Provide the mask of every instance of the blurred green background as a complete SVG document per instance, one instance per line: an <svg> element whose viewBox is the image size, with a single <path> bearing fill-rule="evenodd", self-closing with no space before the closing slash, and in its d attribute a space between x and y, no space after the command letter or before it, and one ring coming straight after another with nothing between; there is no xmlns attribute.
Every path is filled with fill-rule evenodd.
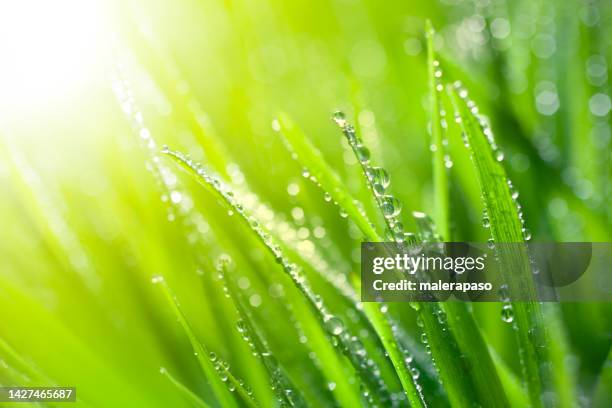
<svg viewBox="0 0 612 408"><path fill-rule="evenodd" d="M497 0L384 2L352 0L318 1L151 0L26 2L0 4L3 59L0 102L0 384L74 384L82 400L92 406L179 406L188 404L158 369L164 367L205 400L210 393L184 335L150 277L165 275L201 341L225 359L261 400L271 401L271 392L235 327L236 317L213 267L220 254L228 254L235 260L235 275L272 349L313 407L334 404L334 396L319 367L332 346L314 340L320 328L293 286L246 228L213 197L157 152L163 144L190 154L229 181L246 205L274 234L342 285L358 266L360 233L307 177L269 125L279 110L291 114L373 218L373 204L349 146L329 118L336 108L345 111L372 152L372 159L390 171L392 193L403 201L404 212L433 210L424 21L430 18L437 31L434 43L449 80L461 80L491 122L510 177L519 191L527 225L536 241L611 241L612 231L609 73L610 69L612 2L603 1ZM563 320L571 345L567 358L576 369L582 402L589 402L610 347L612 332L609 304L563 304ZM482 206L475 174L456 127L449 126L452 240L487 241L487 231L481 226ZM499 305L474 305L474 311L489 343L514 371L519 372L511 331L499 318ZM142 134L122 111L112 86L118 74L124 78L151 136ZM336 312L351 319L352 309L319 274L309 271L310 282ZM408 332L416 332L411 309L397 304L395 313ZM355 331L366 338L373 336L354 319ZM430 400L444 406L444 392L437 390ZM27 370L34 368L51 380L43 382ZM344 368L350 384L351 369L331 352ZM406 230L415 228L405 217Z"/></svg>

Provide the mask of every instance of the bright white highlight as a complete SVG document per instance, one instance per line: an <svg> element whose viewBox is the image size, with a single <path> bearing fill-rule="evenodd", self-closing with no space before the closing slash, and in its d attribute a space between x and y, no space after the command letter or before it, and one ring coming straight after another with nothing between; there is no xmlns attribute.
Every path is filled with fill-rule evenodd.
<svg viewBox="0 0 612 408"><path fill-rule="evenodd" d="M96 0L0 0L0 53L2 62L0 66L0 108L13 114L30 112L35 109L43 109L59 103L70 94L81 91L88 81L94 77L95 67L100 64L104 38L103 31L104 21L102 8Z"/></svg>

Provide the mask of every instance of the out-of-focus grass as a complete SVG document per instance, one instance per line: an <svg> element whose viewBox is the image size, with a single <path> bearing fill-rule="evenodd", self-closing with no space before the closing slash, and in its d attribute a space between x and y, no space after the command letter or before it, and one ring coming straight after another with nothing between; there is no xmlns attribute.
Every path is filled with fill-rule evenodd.
<svg viewBox="0 0 612 408"><path fill-rule="evenodd" d="M189 154L226 179L244 204L303 266L313 290L363 344L393 398L402 398L402 384L373 326L343 291L351 291L363 233L305 176L270 125L280 110L287 112L338 175L343 188L362 202L368 217L382 225L354 154L328 117L336 108L347 112L376 162L389 171L393 194L403 202L405 231L418 227L407 214L414 209L434 213L435 194L428 129L430 117L424 20L429 17L439 30L432 40L448 81L461 79L480 109L489 119L505 158L503 164L516 188L533 240L611 240L609 84L611 6L608 2L551 1L487 2L378 2L350 0L297 2L197 1L151 2L137 1L109 3L110 22L119 39L111 44L107 64L91 74L89 86L53 105L0 114L0 226L0 384L75 385L83 406L188 406L191 400L172 383L178 381L211 406L217 403L187 339L161 291L151 283L151 277L161 274L172 289L197 339L229 365L231 373L251 388L255 399L267 407L276 397L269 387L266 371L234 326L239 318L215 267L218 257L228 253L235 265L231 272L262 338L297 392L313 407L359 399L359 375L332 343L312 310L256 237L215 198L175 169L169 159L151 154L118 105L107 75L119 62L158 151L163 143ZM583 406L609 395L610 306L606 304L564 304L559 321L570 342L563 359L577 372L577 396ZM488 240L488 231L481 226L482 205L475 172L450 112L446 112L450 156L448 240ZM390 304L388 316L406 336L395 334L402 349L410 347L426 402L433 407L449 403L425 350L413 308ZM472 311L493 355L505 387L521 376L512 329L500 319L500 304L475 304ZM159 373L162 366L175 381Z"/></svg>

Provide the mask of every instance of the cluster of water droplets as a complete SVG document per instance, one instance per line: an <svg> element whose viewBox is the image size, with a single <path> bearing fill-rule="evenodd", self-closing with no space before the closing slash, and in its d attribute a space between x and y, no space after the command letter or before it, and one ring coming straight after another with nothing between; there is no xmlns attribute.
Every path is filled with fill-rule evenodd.
<svg viewBox="0 0 612 408"><path fill-rule="evenodd" d="M496 143L495 138L487 117L481 114L478 107L474 101L470 98L467 90L460 81L455 81L453 86L458 96L465 104L473 116L476 120L490 147L496 160L500 162L504 160L505 156L503 152ZM458 111L455 114L455 120L461 123L462 119ZM467 136L464 136L464 141L467 147L469 143L467 140Z"/></svg>
<svg viewBox="0 0 612 408"><path fill-rule="evenodd" d="M304 178L310 181L323 191L323 197L325 202L332 202L338 209L339 214L341 218L348 218L348 211L344 206L334 199L333 192L327 191L322 185L315 174L308 167L303 167L301 174ZM363 219L368 220L370 227L375 228L373 224L369 220L361 202L354 200L352 204L355 209L359 212ZM272 121L272 129L281 134L283 130L279 121L276 119ZM286 143L287 148L292 152L291 156L294 160L298 160L298 154L295 152L290 144ZM369 151L363 145L364 151L366 156L369 158Z"/></svg>
<svg viewBox="0 0 612 408"><path fill-rule="evenodd" d="M450 156L447 135L448 124L446 111L440 107L440 104L436 104L436 106L432 106L432 109L439 109L438 114L438 118L440 130L440 146L437 140L434 140L430 147L431 153L442 152L443 156L443 160L445 168L450 169L454 164ZM433 70L434 92L436 92L436 99L439 100L444 89L443 78L443 73L440 62L437 59L432 62L433 66ZM430 123L430 133L433 133L433 128L431 128L437 124ZM433 94L431 97L434 98Z"/></svg>
<svg viewBox="0 0 612 408"><path fill-rule="evenodd" d="M369 151L357 134L354 127L347 122L346 115L342 112L338 111L333 114L332 118L342 131L361 166L368 182L369 187L373 193L380 210L385 219L387 227L387 238L392 241L399 242L404 242L406 237L403 225L400 219L400 215L402 208L401 201L387 191L390 184L390 178L386 170L381 167L372 166L370 162L370 155Z"/></svg>
<svg viewBox="0 0 612 408"><path fill-rule="evenodd" d="M225 361L218 357L216 353L211 351L208 356L209 359L222 382L226 383L227 388L230 392L234 392L236 389L236 382L242 388L244 389L248 396L252 397L253 393L251 389L241 380L234 379L230 371L230 367L229 363Z"/></svg>

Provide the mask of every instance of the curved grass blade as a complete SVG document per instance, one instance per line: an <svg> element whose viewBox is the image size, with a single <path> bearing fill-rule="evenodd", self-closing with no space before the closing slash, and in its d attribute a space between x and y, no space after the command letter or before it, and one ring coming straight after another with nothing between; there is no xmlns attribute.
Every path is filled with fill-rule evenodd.
<svg viewBox="0 0 612 408"><path fill-rule="evenodd" d="M516 199L518 195L507 177L502 163L503 154L496 144L492 132L485 119L478 115L478 108L468 97L467 91L457 82L453 88L449 87L449 94L455 110L456 121L460 124L475 167L479 184L481 189L493 243L504 242L523 242L531 238L530 232L526 229L522 220L522 213ZM547 405L550 401L544 401L553 388L553 366L548 345L549 341L544 322L544 316L538 302L514 302L507 305L505 321L512 323L516 333L522 367L532 406L538 407ZM499 255L506 270L504 274L511 293L531 293L535 298L530 266L527 252L517 249L511 251L500 251ZM560 374L567 369L558 359L555 370L560 370L555 376L569 377L567 373ZM565 401L562 403L572 405L573 401Z"/></svg>
<svg viewBox="0 0 612 408"><path fill-rule="evenodd" d="M160 373L168 379L174 386L179 392L182 395L195 406L201 408L209 408L210 406L183 384L173 376L163 367L160 368Z"/></svg>
<svg viewBox="0 0 612 408"><path fill-rule="evenodd" d="M314 146L303 132L291 119L286 113L280 112L273 124L273 129L279 133L292 153L296 156L299 161L317 180L324 189L330 196L347 214L359 228L368 240L375 241L381 240L372 223L362 211L356 206L355 201L344 185L335 171L326 163L318 149Z"/></svg>
<svg viewBox="0 0 612 408"><path fill-rule="evenodd" d="M302 165L308 168L315 176L322 187L326 191L346 210L347 214L360 229L367 240L375 242L382 240L367 217L354 204L352 197L337 175L321 156L317 149L313 146L306 136L291 120L286 114L281 113L274 125L276 131L281 134ZM405 357L398 347L389 323L376 304L364 303L363 309L388 353L410 403L414 407L422 407L426 406L419 387L406 365ZM381 177L385 188L388 183L386 173L378 173ZM367 150L360 151L367 155Z"/></svg>
<svg viewBox="0 0 612 408"><path fill-rule="evenodd" d="M298 265L290 261L283 252L281 248L255 218L249 214L234 196L234 192L217 178L211 175L199 164L194 162L180 153L164 148L164 152L194 176L198 182L218 196L247 223L250 229L264 245L267 250L271 253L297 288L308 302L318 319L321 326L338 344L338 348L348 359L359 374L362 380L370 391L370 395L375 398L380 397L381 401L386 401L390 399L389 391L384 383L379 383L377 376L371 373L378 371L375 365L367 363L367 354L358 338L351 336L341 319L329 312L318 296L311 289ZM334 390L335 394L351 406L360 402L351 391L343 389L337 386Z"/></svg>
<svg viewBox="0 0 612 408"><path fill-rule="evenodd" d="M221 378L219 373L215 368L212 360L212 356L205 346L198 340L182 311L179 306L175 297L172 293L164 278L160 276L155 276L152 280L153 283L158 284L162 287L162 291L168 303L186 334L191 344L199 364L203 371L208 381L215 396L221 405L225 407L238 407L235 399L228 389L225 382Z"/></svg>
<svg viewBox="0 0 612 408"><path fill-rule="evenodd" d="M433 49L433 39L434 31L429 19L426 23L426 32L428 52L428 68L432 143L433 161L435 212L435 225L426 215L418 213L415 219L419 231L419 236L429 241L438 241L451 240L449 225L449 189L447 175L447 170L452 162L444 153L448 142L444 135L447 125L440 97L444 87L442 83L442 69ZM485 406L498 407L508 407L509 403L484 339L477 324L466 303L450 301L441 305L447 317L448 323L454 334L459 347L469 362L468 367L479 367L471 371L471 376L479 396L479 401Z"/></svg>
<svg viewBox="0 0 612 408"><path fill-rule="evenodd" d="M418 310L420 322L423 329L423 340L427 341L432 353L440 368L439 373L448 393L451 404L459 406L469 405L470 401L477 400L479 396L476 385L471 377L463 375L469 368L461 358L460 349L454 336L448 328L446 314L436 303L424 303L420 305L416 303L412 305ZM411 234L404 233L399 217L399 209L402 205L392 196L386 194L386 186L381 191L377 183L377 179L374 175L381 171L369 164L369 156L363 153L365 148L351 126L347 123L345 117L336 113L334 119L340 127L347 138L362 166L363 171L369 186L385 219L391 238L398 242L415 239ZM439 238L432 228L421 228L420 235L424 240L435 240ZM424 217L415 217L417 225L428 220ZM388 208L390 202L394 211L390 212Z"/></svg>
<svg viewBox="0 0 612 408"><path fill-rule="evenodd" d="M307 406L301 395L286 374L278 362L272 355L261 335L259 333L248 309L244 306L242 296L232 279L227 277L227 262L220 262L218 269L228 292L240 319L236 326L243 339L247 342L267 372L275 395L281 407L303 407Z"/></svg>
<svg viewBox="0 0 612 408"><path fill-rule="evenodd" d="M352 150L362 169L368 187L384 220L386 228L386 237L388 241L404 242L405 236L403 225L400 220L400 216L402 205L400 201L395 197L387 192L388 187L390 183L389 175L384 168L370 165L370 152L363 142L353 126L349 124L344 113L339 110L333 114L332 118L345 136Z"/></svg>

